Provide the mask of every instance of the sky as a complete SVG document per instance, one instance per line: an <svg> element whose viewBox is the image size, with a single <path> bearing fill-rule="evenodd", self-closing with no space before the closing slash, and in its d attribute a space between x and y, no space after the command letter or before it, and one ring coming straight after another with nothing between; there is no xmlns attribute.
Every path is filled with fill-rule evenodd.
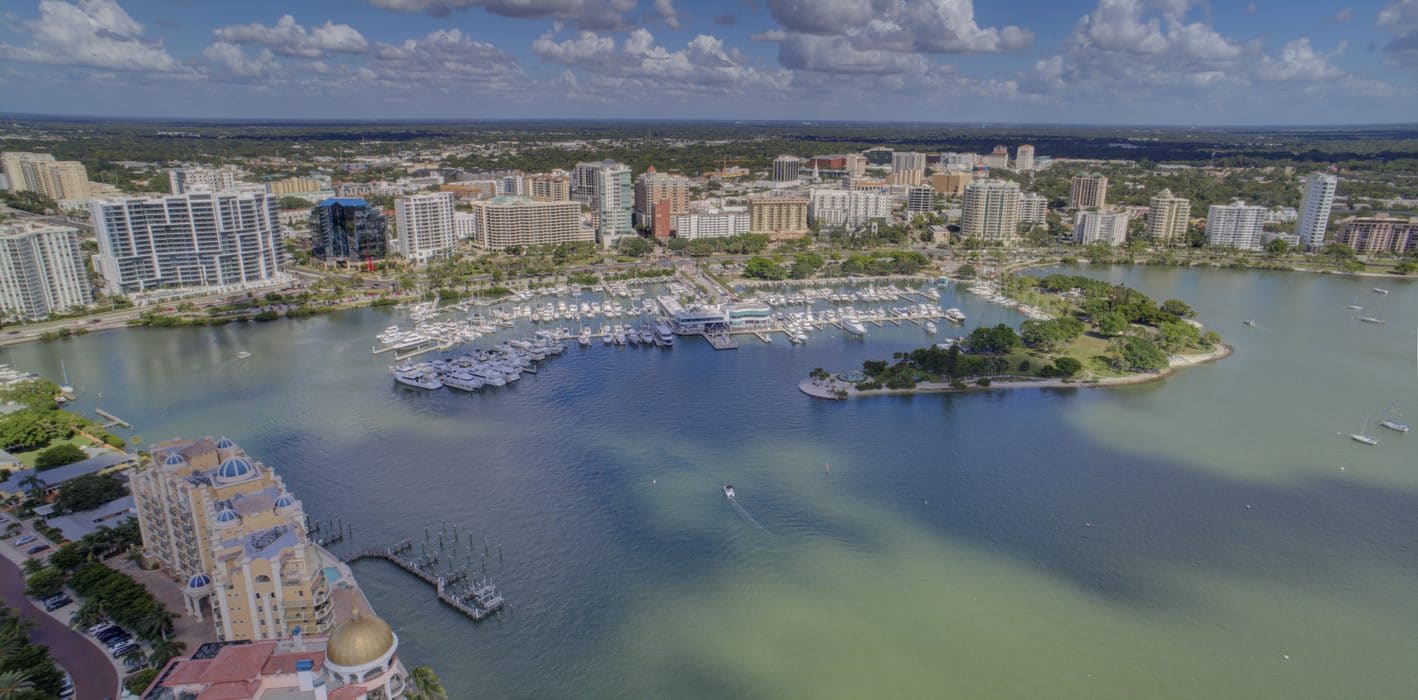
<svg viewBox="0 0 1418 700"><path fill-rule="evenodd" d="M852 120L1074 124L1281 125L1418 122L1418 0L1028 0L237 0L0 0L0 112L131 117L421 119L551 118Z"/></svg>

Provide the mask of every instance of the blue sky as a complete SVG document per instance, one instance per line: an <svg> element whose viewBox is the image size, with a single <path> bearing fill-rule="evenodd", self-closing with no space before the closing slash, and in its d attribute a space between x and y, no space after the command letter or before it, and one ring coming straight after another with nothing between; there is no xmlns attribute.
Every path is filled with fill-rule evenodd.
<svg viewBox="0 0 1418 700"><path fill-rule="evenodd" d="M131 116L262 118L739 118L1162 124L1308 124L1418 121L1418 0L1359 2L1304 0L1075 0L1012 2L969 0L305 0L4 0L0 13L0 111Z"/></svg>

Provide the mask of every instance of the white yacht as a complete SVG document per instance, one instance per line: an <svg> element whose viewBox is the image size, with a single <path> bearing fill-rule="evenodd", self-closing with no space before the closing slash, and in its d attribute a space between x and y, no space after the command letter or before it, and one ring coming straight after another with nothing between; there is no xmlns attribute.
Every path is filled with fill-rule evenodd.
<svg viewBox="0 0 1418 700"><path fill-rule="evenodd" d="M840 322L842 328L850 333L859 336L865 336L867 331L864 325L859 321L853 318L843 318Z"/></svg>
<svg viewBox="0 0 1418 700"><path fill-rule="evenodd" d="M441 379L442 384L450 388L465 391L472 391L481 389L485 383L465 370L460 371L456 371L443 375Z"/></svg>
<svg viewBox="0 0 1418 700"><path fill-rule="evenodd" d="M1389 290L1381 288L1375 287L1371 290L1377 294L1385 295L1389 294Z"/></svg>
<svg viewBox="0 0 1418 700"><path fill-rule="evenodd" d="M497 386L504 386L506 383L505 375L492 369L485 365L479 365L468 371L472 377L481 381L486 385Z"/></svg>
<svg viewBox="0 0 1418 700"><path fill-rule="evenodd" d="M394 371L393 375L396 381L402 384L413 387L429 390L435 390L443 387L442 382L437 378L431 374L415 369L410 369L406 371Z"/></svg>
<svg viewBox="0 0 1418 700"><path fill-rule="evenodd" d="M732 499L735 498L735 491L733 485L725 485L723 489L726 498Z"/></svg>
<svg viewBox="0 0 1418 700"><path fill-rule="evenodd" d="M1354 441L1369 445L1378 445L1379 441L1375 438L1371 437L1366 434L1367 430L1367 420L1366 418L1359 434L1351 434L1350 437Z"/></svg>
<svg viewBox="0 0 1418 700"><path fill-rule="evenodd" d="M944 313L944 318L948 321L958 324L963 324L967 318L960 309L954 307L947 309Z"/></svg>
<svg viewBox="0 0 1418 700"><path fill-rule="evenodd" d="M934 335L938 329L938 325L931 321L926 321L924 324L924 328L926 333Z"/></svg>

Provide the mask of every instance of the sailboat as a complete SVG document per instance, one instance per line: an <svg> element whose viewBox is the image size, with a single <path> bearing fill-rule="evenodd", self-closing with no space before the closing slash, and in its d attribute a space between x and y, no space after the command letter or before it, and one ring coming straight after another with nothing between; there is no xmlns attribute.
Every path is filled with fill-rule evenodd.
<svg viewBox="0 0 1418 700"><path fill-rule="evenodd" d="M1412 426L1395 419L1401 415L1397 410L1395 406L1390 409L1391 417L1380 420L1379 424L1383 427L1397 432L1406 433L1410 432Z"/></svg>
<svg viewBox="0 0 1418 700"><path fill-rule="evenodd" d="M1383 306L1381 302L1379 311L1373 316L1358 316L1357 319L1362 322L1380 325L1386 324L1386 320L1381 318Z"/></svg>
<svg viewBox="0 0 1418 700"><path fill-rule="evenodd" d="M60 387L61 393L67 395L74 395L74 389L70 382L66 367L62 359L61 362L61 370L64 383Z"/></svg>
<svg viewBox="0 0 1418 700"><path fill-rule="evenodd" d="M1357 442L1369 445L1378 445L1379 441L1375 438L1371 437L1366 434L1367 430L1367 418L1366 418L1362 427L1360 433L1350 435L1351 439Z"/></svg>

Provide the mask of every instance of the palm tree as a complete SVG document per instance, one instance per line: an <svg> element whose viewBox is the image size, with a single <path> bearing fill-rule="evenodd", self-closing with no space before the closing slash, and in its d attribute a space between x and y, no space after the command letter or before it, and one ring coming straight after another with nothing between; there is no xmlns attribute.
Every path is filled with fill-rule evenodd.
<svg viewBox="0 0 1418 700"><path fill-rule="evenodd" d="M37 502L42 500L45 490L48 486L44 480L39 478L37 474L32 474L25 477L19 481L19 486L28 489L30 497Z"/></svg>
<svg viewBox="0 0 1418 700"><path fill-rule="evenodd" d="M441 683L440 679L431 666L423 665L414 667L410 672L409 681L415 686L406 696L411 700L448 700L448 695Z"/></svg>
<svg viewBox="0 0 1418 700"><path fill-rule="evenodd" d="M152 652L151 659L156 666L161 667L166 664L169 660L183 653L186 646L181 640L164 638L151 642Z"/></svg>
<svg viewBox="0 0 1418 700"><path fill-rule="evenodd" d="M0 700L7 700L23 696L34 687L32 679L28 673L18 670L0 672Z"/></svg>

